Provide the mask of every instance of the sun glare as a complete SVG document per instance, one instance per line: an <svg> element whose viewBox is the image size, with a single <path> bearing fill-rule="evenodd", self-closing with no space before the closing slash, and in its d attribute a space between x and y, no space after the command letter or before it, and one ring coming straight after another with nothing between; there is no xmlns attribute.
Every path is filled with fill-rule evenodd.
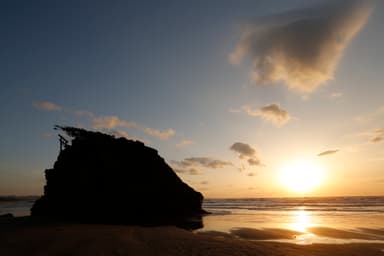
<svg viewBox="0 0 384 256"><path fill-rule="evenodd" d="M319 186L323 180L324 173L322 168L314 162L310 161L298 161L287 165L282 168L280 174L280 181L282 185L288 189L297 193L304 193L309 192Z"/></svg>

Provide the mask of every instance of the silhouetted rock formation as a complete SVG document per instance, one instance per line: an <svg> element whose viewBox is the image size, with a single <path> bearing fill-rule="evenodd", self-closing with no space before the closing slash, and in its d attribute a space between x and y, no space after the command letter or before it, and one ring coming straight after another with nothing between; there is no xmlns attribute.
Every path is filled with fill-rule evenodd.
<svg viewBox="0 0 384 256"><path fill-rule="evenodd" d="M122 223L148 225L171 224L180 224L187 218L200 216L205 212L201 207L203 197L201 193L196 191L183 182L158 154L156 150L145 146L142 142L129 140L105 134L72 127L63 127L55 126L73 139L71 145L67 144L62 149L53 168L45 170L46 182L43 196L35 202L31 210L31 216L50 216L79 221L111 223Z"/></svg>
<svg viewBox="0 0 384 256"><path fill-rule="evenodd" d="M2 214L0 215L0 219L7 219L14 218L14 215L10 213L6 213L8 214Z"/></svg>

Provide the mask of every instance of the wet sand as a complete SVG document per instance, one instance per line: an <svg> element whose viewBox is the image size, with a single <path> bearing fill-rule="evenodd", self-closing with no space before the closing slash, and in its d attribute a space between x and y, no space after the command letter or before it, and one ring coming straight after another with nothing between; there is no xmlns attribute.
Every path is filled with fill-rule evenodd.
<svg viewBox="0 0 384 256"><path fill-rule="evenodd" d="M266 232L248 229L244 229L235 233L207 232L195 233L172 226L160 227L147 227L112 225L80 224L63 223L40 221L32 221L28 218L0 221L0 255L118 255L202 255L277 255L295 256L299 255L306 256L328 255L339 256L384 256L384 244L376 243L321 244L301 245L288 243L248 240L256 237L260 239L282 237L286 238L296 234L277 229L270 230Z"/></svg>

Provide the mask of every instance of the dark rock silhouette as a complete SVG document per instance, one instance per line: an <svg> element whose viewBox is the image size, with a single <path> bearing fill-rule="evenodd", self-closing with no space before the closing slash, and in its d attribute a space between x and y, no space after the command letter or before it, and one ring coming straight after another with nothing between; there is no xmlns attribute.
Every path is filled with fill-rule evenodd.
<svg viewBox="0 0 384 256"><path fill-rule="evenodd" d="M201 226L201 215L206 212L201 207L203 196L183 182L159 155L156 150L145 146L142 142L129 140L105 134L72 127L64 127L56 126L55 129L59 129L72 139L71 145L60 136L61 150L53 169L45 170L46 183L43 196L36 201L31 210L31 216L46 216L77 221L150 225L158 225L169 224L184 225L188 219L198 220L192 223L196 229Z"/></svg>
<svg viewBox="0 0 384 256"><path fill-rule="evenodd" d="M2 214L0 215L0 219L7 219L14 218L14 215L10 213L6 213L8 214Z"/></svg>

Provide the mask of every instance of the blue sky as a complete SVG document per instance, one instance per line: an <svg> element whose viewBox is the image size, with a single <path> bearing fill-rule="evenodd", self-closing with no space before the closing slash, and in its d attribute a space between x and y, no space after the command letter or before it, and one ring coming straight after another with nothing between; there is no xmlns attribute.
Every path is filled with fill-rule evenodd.
<svg viewBox="0 0 384 256"><path fill-rule="evenodd" d="M384 134L374 131L383 128L383 65L383 3L376 2L372 12L363 19L350 3L340 2L343 8L351 8L352 19L334 6L323 8L324 1L254 1L1 1L0 6L1 31L0 50L0 113L1 117L0 172L0 194L40 194L44 183L43 170L52 166L58 152L57 138L52 128L55 124L79 126L92 129L123 133L130 138L140 139L159 150L160 154L176 168L183 169L183 159L194 157L197 173L180 170L179 176L209 197L234 196L276 196L290 194L275 182L281 165L297 158L313 158L326 170L331 188L315 191L315 195L383 194L382 183L383 143L369 143L373 136L381 138ZM292 87L292 73L270 75L264 70L278 67L279 57L265 46L261 51L241 41L249 31L252 40L268 39L273 46L275 38L259 32L259 29L267 29L268 35L274 35L268 21L285 22L277 13L286 13L304 20L302 8L308 8L321 18L325 14L335 15L333 27L341 26L346 38L335 66L327 73L332 79L315 78L312 88L306 82ZM247 144L256 151L252 158L260 161L261 165L251 165L238 157L241 153L229 149L236 142ZM230 162L230 166L210 168L200 161L202 157ZM231 62L230 57L237 49L245 50L245 56L238 65ZM299 29L303 44L299 50L314 49L313 42ZM256 58L275 59L274 66L254 66ZM249 77L251 69L263 70L266 82ZM315 155L328 149L338 149L338 153L319 159ZM365 185L357 191L351 191L352 186L363 180ZM346 25L342 22L348 19L360 21L359 25ZM316 69L326 69L332 62L320 62ZM299 76L306 76L306 66L300 66ZM285 41L284 33L278 33L278 41ZM283 53L290 57L297 57L297 53ZM349 183L343 181L344 177L353 177ZM318 48L323 52L331 46ZM351 163L345 164L348 159L355 159Z"/></svg>

